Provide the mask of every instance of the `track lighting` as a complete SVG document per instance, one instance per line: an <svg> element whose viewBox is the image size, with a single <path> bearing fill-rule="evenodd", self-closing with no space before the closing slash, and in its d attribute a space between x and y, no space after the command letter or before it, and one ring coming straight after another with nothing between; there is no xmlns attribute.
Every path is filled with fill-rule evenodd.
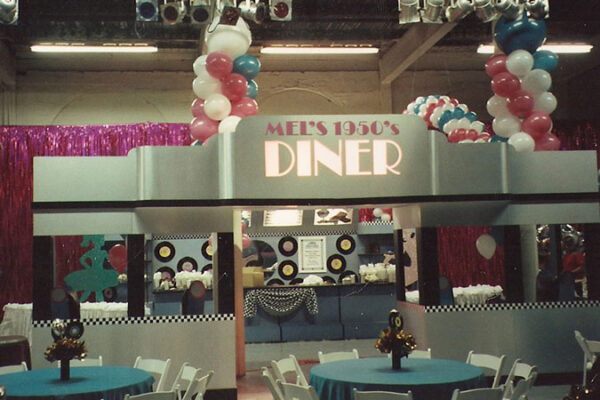
<svg viewBox="0 0 600 400"><path fill-rule="evenodd" d="M496 10L491 0L474 0L475 13L480 20L484 22L490 22L498 17Z"/></svg>
<svg viewBox="0 0 600 400"><path fill-rule="evenodd" d="M16 24L18 20L18 0L0 0L0 24Z"/></svg>
<svg viewBox="0 0 600 400"><path fill-rule="evenodd" d="M270 19L273 21L292 21L292 0L269 0L269 9Z"/></svg>
<svg viewBox="0 0 600 400"><path fill-rule="evenodd" d="M548 18L549 14L549 4L547 0L526 0L525 5L526 10L527 10L532 18L537 19L541 19Z"/></svg>
<svg viewBox="0 0 600 400"><path fill-rule="evenodd" d="M163 21L163 23L171 25L177 24L182 22L184 18L187 14L187 10L184 1L175 1L173 2L169 2L160 5L161 16Z"/></svg>
<svg viewBox="0 0 600 400"><path fill-rule="evenodd" d="M158 0L136 0L136 21L158 21L159 11Z"/></svg>
<svg viewBox="0 0 600 400"><path fill-rule="evenodd" d="M446 17L449 22L455 22L461 20L474 10L474 6L471 0L452 0L451 4L446 10Z"/></svg>
<svg viewBox="0 0 600 400"><path fill-rule="evenodd" d="M443 11L444 0L425 0L425 7L422 14L422 18L423 22L428 23L443 23L442 19Z"/></svg>
<svg viewBox="0 0 600 400"><path fill-rule="evenodd" d="M192 24L209 24L212 19L212 8L209 0L194 0L190 2L189 16Z"/></svg>
<svg viewBox="0 0 600 400"><path fill-rule="evenodd" d="M521 13L521 7L516 0L497 0L495 5L495 9L507 20L514 20L518 18Z"/></svg>
<svg viewBox="0 0 600 400"><path fill-rule="evenodd" d="M419 0L399 0L399 9L400 13L399 18L399 23L401 24L416 23L420 22L419 7Z"/></svg>
<svg viewBox="0 0 600 400"><path fill-rule="evenodd" d="M265 4L259 1L255 0L243 0L239 5L242 17L247 20L259 24L263 22L267 15L267 10Z"/></svg>

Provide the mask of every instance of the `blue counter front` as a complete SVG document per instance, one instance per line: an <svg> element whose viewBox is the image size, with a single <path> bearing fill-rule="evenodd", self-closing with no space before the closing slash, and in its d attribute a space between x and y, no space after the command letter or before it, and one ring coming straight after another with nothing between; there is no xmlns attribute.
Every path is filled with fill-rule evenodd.
<svg viewBox="0 0 600 400"><path fill-rule="evenodd" d="M259 307L255 316L245 318L245 339L247 343L266 342L279 342L313 340L327 340L369 338L376 337L382 329L388 325L387 321L389 310L396 307L395 290L395 284L367 284L320 286L312 287L315 291L317 296L318 312L314 315L309 313L306 307L302 307L286 315L271 315ZM280 290L285 287L279 286L272 288ZM245 289L245 295L250 291L255 289Z"/></svg>

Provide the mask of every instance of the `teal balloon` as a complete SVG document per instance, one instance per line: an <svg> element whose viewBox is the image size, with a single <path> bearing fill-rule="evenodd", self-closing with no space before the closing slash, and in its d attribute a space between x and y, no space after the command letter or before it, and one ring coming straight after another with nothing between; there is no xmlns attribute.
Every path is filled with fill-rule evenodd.
<svg viewBox="0 0 600 400"><path fill-rule="evenodd" d="M506 138L496 135L495 135L491 137L490 142L490 143L499 142L507 142L508 140L508 138Z"/></svg>
<svg viewBox="0 0 600 400"><path fill-rule="evenodd" d="M248 87L247 91L246 96L247 97L254 99L255 99L258 94L258 87L257 83L253 80L248 80Z"/></svg>
<svg viewBox="0 0 600 400"><path fill-rule="evenodd" d="M467 113L463 116L465 117L471 122L475 122L477 119L477 114L471 111Z"/></svg>
<svg viewBox="0 0 600 400"><path fill-rule="evenodd" d="M494 39L497 45L505 54L509 54L516 50L523 49L533 54L543 43L546 37L546 26L544 20L531 20L527 17L527 13L523 13L523 17L512 21L505 18L503 16L499 18L496 24L494 34Z"/></svg>
<svg viewBox="0 0 600 400"><path fill-rule="evenodd" d="M546 71L550 73L557 67L558 62L558 58L557 54L551 51L547 50L539 50L532 54L534 59L533 69L541 69Z"/></svg>
<svg viewBox="0 0 600 400"><path fill-rule="evenodd" d="M234 60L233 67L233 72L238 73L244 76L248 80L252 80L259 73L260 69L260 62L257 58L249 54L245 54L238 57Z"/></svg>
<svg viewBox="0 0 600 400"><path fill-rule="evenodd" d="M438 120L438 127L440 131L444 131L443 130L444 125L452 119L453 119L453 111L449 110L445 110L442 114Z"/></svg>

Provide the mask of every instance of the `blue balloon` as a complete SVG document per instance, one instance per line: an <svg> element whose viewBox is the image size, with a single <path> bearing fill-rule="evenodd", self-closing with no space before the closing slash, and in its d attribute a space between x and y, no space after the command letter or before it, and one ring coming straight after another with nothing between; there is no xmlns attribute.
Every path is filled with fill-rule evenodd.
<svg viewBox="0 0 600 400"><path fill-rule="evenodd" d="M259 73L260 69L260 62L257 58L253 56L248 54L244 54L236 58L233 63L233 72L238 73L244 76L248 80L252 80Z"/></svg>
<svg viewBox="0 0 600 400"><path fill-rule="evenodd" d="M527 17L527 13L523 13L523 17L514 21L508 20L503 16L499 18L496 24L494 34L494 39L499 48L506 54L509 54L516 50L523 49L533 54L542 44L546 37L546 26L544 20L531 20Z"/></svg>
<svg viewBox="0 0 600 400"><path fill-rule="evenodd" d="M508 140L508 138L505 138L497 135L493 135L490 140L490 143L499 142L507 142Z"/></svg>
<svg viewBox="0 0 600 400"><path fill-rule="evenodd" d="M471 111L467 113L463 116L465 117L471 122L475 122L477 119L477 114Z"/></svg>
<svg viewBox="0 0 600 400"><path fill-rule="evenodd" d="M248 80L248 87L247 91L246 96L247 97L254 99L255 99L258 94L258 87L257 83L253 80Z"/></svg>
<svg viewBox="0 0 600 400"><path fill-rule="evenodd" d="M459 119L464 117L465 115L465 113L463 109L458 107L456 108L455 108L452 114L453 119Z"/></svg>
<svg viewBox="0 0 600 400"><path fill-rule="evenodd" d="M557 54L551 51L547 50L539 50L532 54L534 59L533 69L541 69L546 71L550 73L557 67L558 62L558 58Z"/></svg>
<svg viewBox="0 0 600 400"><path fill-rule="evenodd" d="M454 119L452 110L445 110L439 118L438 121L438 127L440 131L444 131L443 130L444 125L452 119Z"/></svg>

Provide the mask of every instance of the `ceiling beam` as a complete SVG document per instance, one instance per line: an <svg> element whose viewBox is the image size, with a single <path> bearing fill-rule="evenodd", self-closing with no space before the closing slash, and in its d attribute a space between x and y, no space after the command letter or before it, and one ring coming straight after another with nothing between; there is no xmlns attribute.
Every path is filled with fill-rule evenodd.
<svg viewBox="0 0 600 400"><path fill-rule="evenodd" d="M431 24L417 23L412 26L382 57L380 61L380 80L382 84L390 84L404 71L455 27L457 23Z"/></svg>

